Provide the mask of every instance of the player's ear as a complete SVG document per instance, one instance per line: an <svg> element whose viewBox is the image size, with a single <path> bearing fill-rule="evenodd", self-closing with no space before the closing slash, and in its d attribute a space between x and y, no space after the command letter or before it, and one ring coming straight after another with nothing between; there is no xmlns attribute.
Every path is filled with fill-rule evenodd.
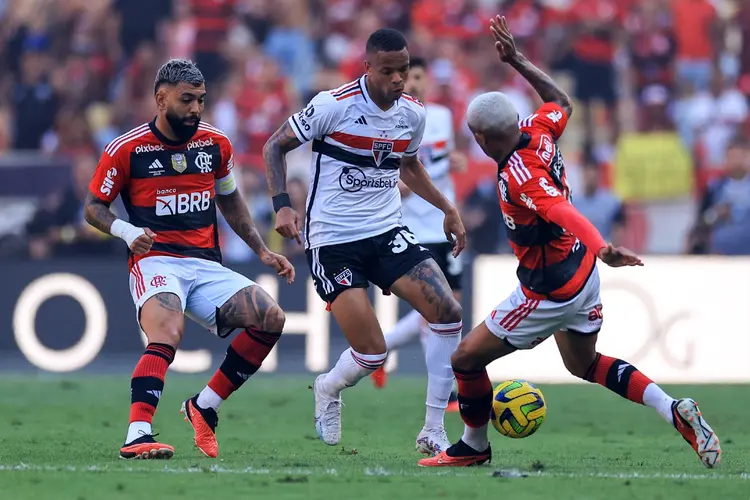
<svg viewBox="0 0 750 500"><path fill-rule="evenodd" d="M366 58L364 61L364 64L365 72L369 75L371 72L372 65L371 64Z"/></svg>
<svg viewBox="0 0 750 500"><path fill-rule="evenodd" d="M162 110L167 108L168 90L163 86L155 93L155 99L158 109Z"/></svg>

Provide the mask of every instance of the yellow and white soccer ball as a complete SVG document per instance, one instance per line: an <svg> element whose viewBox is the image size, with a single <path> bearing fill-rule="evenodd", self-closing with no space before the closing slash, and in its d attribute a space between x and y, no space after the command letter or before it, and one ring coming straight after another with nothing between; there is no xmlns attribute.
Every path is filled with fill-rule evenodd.
<svg viewBox="0 0 750 500"><path fill-rule="evenodd" d="M523 438L535 433L545 420L547 409L544 397L540 389L533 384L524 380L508 380L497 385L494 390L491 413L491 421L496 430L505 436L513 438Z"/></svg>

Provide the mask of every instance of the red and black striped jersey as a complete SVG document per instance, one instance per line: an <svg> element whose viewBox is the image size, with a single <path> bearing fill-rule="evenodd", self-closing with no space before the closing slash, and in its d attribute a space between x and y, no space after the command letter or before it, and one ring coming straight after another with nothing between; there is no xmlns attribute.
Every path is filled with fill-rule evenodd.
<svg viewBox="0 0 750 500"><path fill-rule="evenodd" d="M498 191L507 235L514 253L519 261L517 274L526 295L533 299L563 301L573 297L582 289L595 265L595 257L574 235L549 220L547 213L549 209L559 203L570 203L571 195L566 176L563 158L556 142L565 129L568 118L564 110L555 103L546 103L533 114L519 123L522 137L517 147L498 167Z"/></svg>
<svg viewBox="0 0 750 500"><path fill-rule="evenodd" d="M130 223L138 227L148 227L158 235L150 252L141 256L130 255L129 262L130 266L142 258L158 255L199 258L221 262L214 198L216 194L229 194L235 189L232 174L233 156L231 143L224 132L202 121L193 137L186 143L177 144L162 135L152 121L136 128L112 141L104 150L89 188L93 195L109 204L120 194L128 214Z"/></svg>

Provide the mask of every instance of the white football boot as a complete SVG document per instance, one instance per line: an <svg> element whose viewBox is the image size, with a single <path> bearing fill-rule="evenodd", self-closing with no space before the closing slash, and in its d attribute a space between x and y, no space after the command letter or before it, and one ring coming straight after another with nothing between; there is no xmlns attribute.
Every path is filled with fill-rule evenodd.
<svg viewBox="0 0 750 500"><path fill-rule="evenodd" d="M341 421L342 401L340 395L338 399L332 397L324 392L322 386L322 379L326 375L320 375L316 379L313 385L313 390L315 401L315 424L317 433L320 439L328 445L332 446L338 444L341 438Z"/></svg>
<svg viewBox="0 0 750 500"><path fill-rule="evenodd" d="M423 454L433 456L440 454L451 446L445 430L443 426L435 428L423 428L417 437L415 449Z"/></svg>
<svg viewBox="0 0 750 500"><path fill-rule="evenodd" d="M674 426L682 436L691 446L698 455L706 468L715 468L721 460L721 451L719 439L703 417L697 403L689 397L673 401L672 407Z"/></svg>

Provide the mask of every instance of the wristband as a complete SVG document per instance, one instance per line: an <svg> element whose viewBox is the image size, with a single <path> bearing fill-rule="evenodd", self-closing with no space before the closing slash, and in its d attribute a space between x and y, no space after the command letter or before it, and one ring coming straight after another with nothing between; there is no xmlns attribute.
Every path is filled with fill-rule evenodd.
<svg viewBox="0 0 750 500"><path fill-rule="evenodd" d="M274 211L277 213L284 207L292 207L291 202L288 193L280 193L272 198Z"/></svg>
<svg viewBox="0 0 750 500"><path fill-rule="evenodd" d="M124 240L129 248L137 238L145 233L144 229L136 227L129 223L120 219L116 219L112 224L110 228L110 233L115 236Z"/></svg>

